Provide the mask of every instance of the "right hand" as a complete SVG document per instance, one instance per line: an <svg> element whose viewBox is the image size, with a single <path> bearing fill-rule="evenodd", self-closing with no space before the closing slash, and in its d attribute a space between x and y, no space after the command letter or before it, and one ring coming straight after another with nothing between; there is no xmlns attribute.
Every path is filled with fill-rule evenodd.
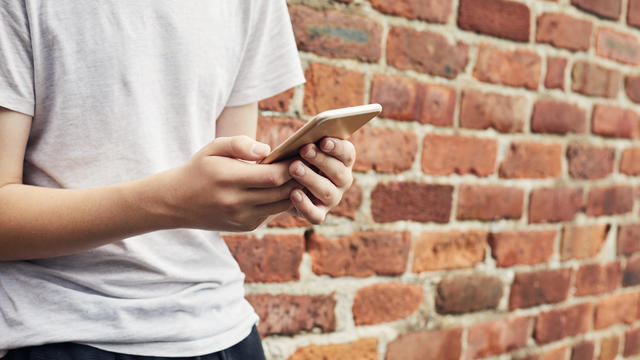
<svg viewBox="0 0 640 360"><path fill-rule="evenodd" d="M273 164L257 164L253 162L263 159L269 152L269 146L254 140L247 136L234 136L217 138L200 150L185 164L168 172L169 180L165 204L173 218L177 220L178 226L223 231L251 231L258 227L271 215L286 211L294 207L289 198L292 190L303 188L289 176L288 167L292 161L286 161Z"/></svg>

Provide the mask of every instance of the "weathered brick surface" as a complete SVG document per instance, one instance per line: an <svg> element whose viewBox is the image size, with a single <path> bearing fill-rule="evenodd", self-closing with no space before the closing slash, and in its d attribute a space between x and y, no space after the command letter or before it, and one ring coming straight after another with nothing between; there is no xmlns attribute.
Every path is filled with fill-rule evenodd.
<svg viewBox="0 0 640 360"><path fill-rule="evenodd" d="M623 63L635 65L640 64L640 44L635 36L627 33L623 33L610 28L603 28L598 29L596 40L596 54L603 57L612 59Z"/></svg>
<svg viewBox="0 0 640 360"><path fill-rule="evenodd" d="M604 136L636 139L640 138L640 119L636 113L630 109L626 109L614 106L604 105L596 105L593 110L592 123L592 129L593 133Z"/></svg>
<svg viewBox="0 0 640 360"><path fill-rule="evenodd" d="M372 203L371 208L373 219L377 222L391 222L401 220L409 220L423 222L430 222L445 223L449 221L452 203L452 197L453 187L450 185L443 185L425 184L413 182L392 182L388 183L379 183L371 193L371 199Z"/></svg>
<svg viewBox="0 0 640 360"><path fill-rule="evenodd" d="M633 205L633 187L625 185L615 185L617 186L595 187L590 189L586 212L590 216L596 216L622 214L632 211Z"/></svg>
<svg viewBox="0 0 640 360"><path fill-rule="evenodd" d="M585 61L579 60L574 63L572 71L572 91L580 93L589 96L611 98L615 98L617 95L621 86L622 76L620 72L609 68Z"/></svg>
<svg viewBox="0 0 640 360"><path fill-rule="evenodd" d="M381 26L374 21L365 17L349 15L335 10L318 11L306 6L298 5L293 5L289 8L298 50L314 52L323 56L358 59L363 61L374 62L381 57Z"/></svg>
<svg viewBox="0 0 640 360"><path fill-rule="evenodd" d="M494 172L497 153L497 143L494 139L467 137L455 135L449 135L427 134L424 139L423 145L422 162L422 169L425 173L434 175L465 174L472 174L483 177L490 175Z"/></svg>
<svg viewBox="0 0 640 360"><path fill-rule="evenodd" d="M497 48L486 45L482 45L479 49L478 56L473 72L473 76L479 80L485 82L502 84L515 87L523 87L534 90L538 88L541 69L541 57L534 52L528 50L520 49L512 51L508 50L501 50Z"/></svg>
<svg viewBox="0 0 640 360"><path fill-rule="evenodd" d="M344 107L360 105L364 102L364 77L362 73L328 65L317 63L311 63L305 73L306 82L304 88L304 98L303 102L305 113L312 115L327 110Z"/></svg>
<svg viewBox="0 0 640 360"><path fill-rule="evenodd" d="M531 265L548 262L553 254L554 250L554 241L556 234L556 230L545 230L543 231L508 231L496 233L492 233L489 240L491 245L492 255L496 260L498 267L507 267L515 265Z"/></svg>
<svg viewBox="0 0 640 360"><path fill-rule="evenodd" d="M264 116L260 116L258 119L257 134L256 139L270 145L272 149L273 149L298 129L304 124L301 120L292 118Z"/></svg>
<svg viewBox="0 0 640 360"><path fill-rule="evenodd" d="M369 231L367 232L359 232L336 239L329 239L317 233L308 233L306 246L312 260L312 269L314 273L334 276L348 276L363 277L375 275L398 275L403 273L406 269L408 257L410 237L408 233L384 231Z"/></svg>
<svg viewBox="0 0 640 360"><path fill-rule="evenodd" d="M558 187L559 188L545 188L535 189L531 191L529 206L529 222L532 223L569 221L573 219L577 213L583 208L583 192L581 188Z"/></svg>
<svg viewBox="0 0 640 360"><path fill-rule="evenodd" d="M605 18L612 19L619 19L621 12L621 0L605 0L607 1L599 0L571 0L572 4L583 10Z"/></svg>
<svg viewBox="0 0 640 360"><path fill-rule="evenodd" d="M413 254L414 254L412 271L416 273L427 271L471 267L478 263L483 261L484 257L485 247L487 243L488 233L484 231L468 231L464 232L452 231L444 232L431 232L423 233L413 239Z"/></svg>
<svg viewBox="0 0 640 360"><path fill-rule="evenodd" d="M545 13L537 18L537 24L536 41L542 43L548 43L556 47L562 48L575 51L587 51L590 46L590 40L593 26L591 21L580 19L560 13Z"/></svg>
<svg viewBox="0 0 640 360"><path fill-rule="evenodd" d="M541 360L566 360L567 358L567 347L566 345L561 347L545 351L542 356Z"/></svg>
<svg viewBox="0 0 640 360"><path fill-rule="evenodd" d="M386 56L389 64L401 70L412 70L452 79L462 72L468 63L469 55L468 45L460 41L452 44L442 35L428 31L419 31L405 27L392 27L389 31Z"/></svg>
<svg viewBox="0 0 640 360"><path fill-rule="evenodd" d="M617 253L621 255L630 255L636 252L640 252L640 224L621 225L618 231L617 248Z"/></svg>
<svg viewBox="0 0 640 360"><path fill-rule="evenodd" d="M598 147L583 143L576 143L570 145L567 149L567 158L569 162L569 173L573 178L584 179L596 179L605 178L613 172L615 156L615 149L608 147Z"/></svg>
<svg viewBox="0 0 640 360"><path fill-rule="evenodd" d="M318 360L325 359L348 360L352 359L375 360L379 359L377 348L378 348L378 339L374 338L364 338L351 343L341 344L319 345L309 345L298 349L288 360Z"/></svg>
<svg viewBox="0 0 640 360"><path fill-rule="evenodd" d="M562 164L562 146L559 144L549 144L530 142L511 142L506 158L500 165L499 172L500 177L505 178L551 178L559 177L561 173Z"/></svg>
<svg viewBox="0 0 640 360"><path fill-rule="evenodd" d="M383 283L367 286L359 289L356 293L352 308L355 325L366 325L375 324L392 321L409 316L417 310L421 303L423 295L422 289L419 285L406 284L397 282L395 283Z"/></svg>
<svg viewBox="0 0 640 360"><path fill-rule="evenodd" d="M435 84L428 84L399 77L384 75L376 75L373 80L371 91L371 102L382 104L382 110L381 117L403 120L417 121L423 124L431 124L441 126L452 126L456 100L455 90L449 87Z"/></svg>
<svg viewBox="0 0 640 360"><path fill-rule="evenodd" d="M479 220L488 221L502 219L518 219L522 216L524 196L524 192L521 188L492 185L463 185L459 187L457 210L457 219L462 220Z"/></svg>
<svg viewBox="0 0 640 360"><path fill-rule="evenodd" d="M575 285L576 289L575 296L595 295L608 292L612 292L620 286L622 275L622 270L620 262L613 262L605 265L597 264L587 264L580 267L576 274Z"/></svg>
<svg viewBox="0 0 640 360"><path fill-rule="evenodd" d="M630 100L636 103L640 103L640 75L629 75L625 77L625 91Z"/></svg>
<svg viewBox="0 0 640 360"><path fill-rule="evenodd" d="M487 93L475 90L465 90L462 95L460 110L460 126L475 129L482 129L493 128L500 132L507 133L522 132L526 122L528 101L522 96L507 96L495 93Z"/></svg>
<svg viewBox="0 0 640 360"><path fill-rule="evenodd" d="M565 90L565 74L567 63L568 62L566 58L556 57L547 57L547 72L545 78L545 87L549 89L558 89Z"/></svg>
<svg viewBox="0 0 640 360"><path fill-rule="evenodd" d="M524 348L530 335L530 330L531 318L527 317L518 317L520 318L502 319L474 325L469 329L468 339L467 358L472 359L496 355Z"/></svg>
<svg viewBox="0 0 640 360"><path fill-rule="evenodd" d="M272 219L267 225L269 227L283 228L304 227L308 227L312 225L311 223L302 217L294 216L288 213L281 213Z"/></svg>
<svg viewBox="0 0 640 360"><path fill-rule="evenodd" d="M620 339L617 335L613 335L615 336L606 337L601 340L600 345L600 351L599 355L598 360L615 360L615 359L619 352L619 345Z"/></svg>
<svg viewBox="0 0 640 360"><path fill-rule="evenodd" d="M350 188L345 193L340 203L334 208L330 212L331 215L350 218L351 220L355 220L355 215L359 208L362 203L363 195L363 191L361 187L354 182Z"/></svg>
<svg viewBox="0 0 640 360"><path fill-rule="evenodd" d="M496 277L480 275L474 275L470 276L465 276L449 277L441 280L437 287L436 306L437 312L443 314L460 314L464 313L490 309L495 309L498 305L503 294L503 285L500 279Z"/></svg>
<svg viewBox="0 0 640 360"><path fill-rule="evenodd" d="M290 103L294 93L294 89L293 88L276 95L266 99L260 101L258 105L260 110L269 110L273 111L284 112L288 111Z"/></svg>
<svg viewBox="0 0 640 360"><path fill-rule="evenodd" d="M638 298L639 298L638 293L629 293L625 294L614 295L603 298L597 302L595 311L594 322L594 329L601 329L609 327L616 324L623 323L630 324L637 318Z"/></svg>
<svg viewBox="0 0 640 360"><path fill-rule="evenodd" d="M564 227L562 237L562 243L560 251L562 260L579 259L594 257L598 254L604 243L610 226L603 224L598 224L596 225L568 225Z"/></svg>
<svg viewBox="0 0 640 360"><path fill-rule="evenodd" d="M356 161L353 167L354 171L366 172L370 170L385 173L397 173L405 171L409 169L413 163L417 154L418 147L416 134L412 132L392 129L380 128L365 126L352 135L351 140L356 149Z"/></svg>
<svg viewBox="0 0 640 360"><path fill-rule="evenodd" d="M582 342L575 344L572 349L571 354L571 360L592 360L594 355L595 349L595 345L593 341L582 341Z"/></svg>
<svg viewBox="0 0 640 360"><path fill-rule="evenodd" d="M299 268L304 250L304 239L302 235L266 235L261 238L257 238L251 235L228 235L223 238L240 267L246 276L245 282L281 282L299 280L300 277Z"/></svg>
<svg viewBox="0 0 640 360"><path fill-rule="evenodd" d="M534 337L539 343L544 344L562 339L566 337L573 336L586 332L590 330L591 319L593 311L593 307L591 303L584 303L566 307L558 308L548 311L540 313L536 318L535 331Z"/></svg>
<svg viewBox="0 0 640 360"><path fill-rule="evenodd" d="M461 0L458 9L458 24L461 29L467 30L522 42L528 42L529 38L530 22L530 9L524 4L506 0Z"/></svg>
<svg viewBox="0 0 640 360"><path fill-rule="evenodd" d="M559 269L557 270L547 270L524 273L516 273L511 288L509 303L510 309L526 308L549 303L555 303L563 301L567 299L569 292L572 271L569 269Z"/></svg>
<svg viewBox="0 0 640 360"><path fill-rule="evenodd" d="M627 22L628 24L636 27L640 27L640 0L629 0L628 3Z"/></svg>
<svg viewBox="0 0 640 360"><path fill-rule="evenodd" d="M640 257L634 257L636 258L629 259L627 263L624 271L623 280L623 286L627 287L632 286L640 285Z"/></svg>
<svg viewBox="0 0 640 360"><path fill-rule="evenodd" d="M452 0L430 0L426 1L420 0L399 0L395 1L377 0L369 0L373 8L383 13L405 17L411 19L418 19L436 23L446 23L452 11Z"/></svg>
<svg viewBox="0 0 640 360"><path fill-rule="evenodd" d="M627 357L640 354L640 327L635 329L629 330L625 333L625 340L623 354L624 357Z"/></svg>
<svg viewBox="0 0 640 360"><path fill-rule="evenodd" d="M620 172L630 176L636 176L640 175L640 148L628 148L623 151L620 164Z"/></svg>
<svg viewBox="0 0 640 360"><path fill-rule="evenodd" d="M336 302L332 295L296 295L280 294L276 295L270 294L251 294L246 296L247 300L249 301L260 318L260 322L258 328L261 336L278 335L293 335L305 331L309 331L315 328L319 328L323 332L335 331L336 320L334 311Z"/></svg>
<svg viewBox="0 0 640 360"><path fill-rule="evenodd" d="M586 129L586 111L577 105L560 101L548 99L537 100L534 106L531 127L532 131L536 132L562 134L570 133L584 133Z"/></svg>
<svg viewBox="0 0 640 360"><path fill-rule="evenodd" d="M462 329L444 329L442 330L432 330L412 332L401 334L399 337L388 344L387 351L386 360L415 360L419 359L424 360L459 360L461 354L462 342Z"/></svg>

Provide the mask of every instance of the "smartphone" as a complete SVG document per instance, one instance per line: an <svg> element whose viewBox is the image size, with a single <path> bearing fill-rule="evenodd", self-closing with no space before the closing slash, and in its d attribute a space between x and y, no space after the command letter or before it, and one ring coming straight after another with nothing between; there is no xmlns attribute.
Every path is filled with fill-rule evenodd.
<svg viewBox="0 0 640 360"><path fill-rule="evenodd" d="M279 161L297 155L300 148L310 143L314 143L325 137L332 137L341 139L345 139L380 113L382 109L381 105L377 104L366 105L336 109L322 112L318 114L273 150L260 163L267 164Z"/></svg>

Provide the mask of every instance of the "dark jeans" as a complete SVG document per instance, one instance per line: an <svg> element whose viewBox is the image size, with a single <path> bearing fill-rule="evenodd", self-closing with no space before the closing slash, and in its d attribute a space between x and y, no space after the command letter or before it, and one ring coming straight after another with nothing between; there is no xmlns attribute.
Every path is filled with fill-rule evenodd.
<svg viewBox="0 0 640 360"><path fill-rule="evenodd" d="M70 343L59 343L28 347L10 350L2 360L159 360L163 359L174 360L265 360L265 356L263 350L261 340L255 325L249 336L237 344L225 350L211 354L193 357L161 357L129 355L110 352L85 345Z"/></svg>

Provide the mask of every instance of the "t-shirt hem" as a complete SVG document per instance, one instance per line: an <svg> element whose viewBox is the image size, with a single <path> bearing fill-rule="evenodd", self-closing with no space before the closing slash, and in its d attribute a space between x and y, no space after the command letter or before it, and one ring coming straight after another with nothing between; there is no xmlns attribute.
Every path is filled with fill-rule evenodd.
<svg viewBox="0 0 640 360"><path fill-rule="evenodd" d="M14 96L5 92L0 91L0 107L2 107L25 114L30 116L34 116L34 102L17 97Z"/></svg>
<svg viewBox="0 0 640 360"><path fill-rule="evenodd" d="M303 75L288 79L281 82L264 86L254 88L237 94L228 100L226 106L239 106L248 104L262 100L278 94L295 86L305 83L305 79Z"/></svg>

